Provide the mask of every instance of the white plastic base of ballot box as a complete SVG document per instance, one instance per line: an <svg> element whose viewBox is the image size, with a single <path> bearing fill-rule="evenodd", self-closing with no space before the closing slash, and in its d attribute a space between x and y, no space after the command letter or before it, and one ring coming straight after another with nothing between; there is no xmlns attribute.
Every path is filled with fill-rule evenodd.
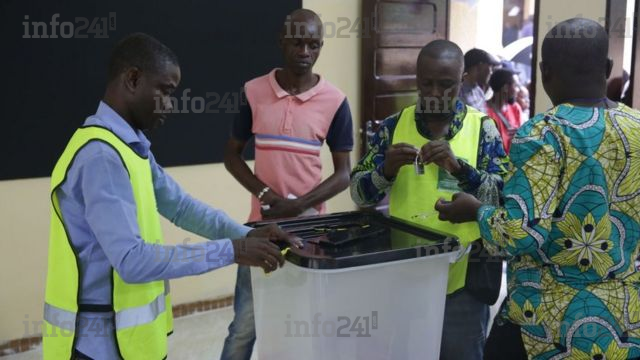
<svg viewBox="0 0 640 360"><path fill-rule="evenodd" d="M288 262L282 268L267 276L261 268L252 267L251 272L257 340L256 349L259 359L353 360L400 359L438 359L440 347L448 276L448 264L455 259L456 252L445 254L336 270L316 270L300 267Z"/></svg>

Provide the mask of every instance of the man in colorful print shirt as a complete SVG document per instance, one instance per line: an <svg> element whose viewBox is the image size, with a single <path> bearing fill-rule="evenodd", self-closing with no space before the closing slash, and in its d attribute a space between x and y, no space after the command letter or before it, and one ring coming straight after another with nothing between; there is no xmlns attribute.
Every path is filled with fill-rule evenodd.
<svg viewBox="0 0 640 360"><path fill-rule="evenodd" d="M503 310L496 320L485 350L485 358L489 359L631 359L640 357L640 275L635 267L640 233L640 189L638 182L640 171L640 112L605 98L606 82L613 63L608 57L608 36L603 27L591 20L576 18L559 23L544 38L540 67L544 88L554 104L553 108L534 117L515 134L510 153L513 167L505 182L503 207L484 205L469 194L457 194L452 202L437 202L440 218L457 223L477 219L486 246L509 254L508 295Z"/></svg>

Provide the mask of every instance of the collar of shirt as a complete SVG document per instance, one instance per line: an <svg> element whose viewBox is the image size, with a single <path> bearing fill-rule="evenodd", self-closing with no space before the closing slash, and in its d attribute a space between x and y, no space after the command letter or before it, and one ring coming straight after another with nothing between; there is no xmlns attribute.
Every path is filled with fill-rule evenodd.
<svg viewBox="0 0 640 360"><path fill-rule="evenodd" d="M322 76L318 75L319 79L318 83L311 88L304 92L296 95L292 95L283 89L278 83L276 79L276 71L281 70L280 67L272 70L269 74L269 81L273 91L275 95L279 98L281 98L289 96L293 96L299 99L300 101L305 102L310 99L317 94L324 88L326 81Z"/></svg>
<svg viewBox="0 0 640 360"><path fill-rule="evenodd" d="M450 123L448 132L444 139L448 141L451 139L459 132L462 127L463 121L466 114L466 106L460 99L456 99L455 104L453 110L453 118ZM431 140L431 133L428 129L428 127L424 125L425 123L424 119L425 115L420 109L419 103L416 107L415 117L418 130L422 135Z"/></svg>
<svg viewBox="0 0 640 360"><path fill-rule="evenodd" d="M90 117L85 121L84 126L100 126L108 129L130 146L142 157L148 157L150 150L151 143L142 131L136 129L134 130L128 122L122 118L119 114L103 101L100 101L96 114Z"/></svg>

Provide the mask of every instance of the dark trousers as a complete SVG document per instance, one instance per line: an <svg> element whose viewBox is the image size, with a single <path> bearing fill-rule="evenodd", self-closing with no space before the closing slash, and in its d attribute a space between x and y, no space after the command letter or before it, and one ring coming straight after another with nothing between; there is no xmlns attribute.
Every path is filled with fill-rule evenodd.
<svg viewBox="0 0 640 360"><path fill-rule="evenodd" d="M440 360L482 360L482 356L487 332L487 328L489 317L489 306L479 301L465 289L461 289L454 293L447 296L446 300L444 320L440 353Z"/></svg>
<svg viewBox="0 0 640 360"><path fill-rule="evenodd" d="M74 354L72 356L72 360L93 360L92 358L88 356L77 350L74 350Z"/></svg>
<svg viewBox="0 0 640 360"><path fill-rule="evenodd" d="M520 326L519 326L508 321L499 321L498 314L494 320L494 321L488 338L485 345L484 352L484 360L526 360L528 359L522 338Z"/></svg>

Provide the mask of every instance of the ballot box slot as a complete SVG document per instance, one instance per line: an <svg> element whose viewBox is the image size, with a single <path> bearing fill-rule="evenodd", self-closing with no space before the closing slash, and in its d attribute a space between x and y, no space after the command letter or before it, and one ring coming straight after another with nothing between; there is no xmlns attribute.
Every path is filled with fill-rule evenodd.
<svg viewBox="0 0 640 360"><path fill-rule="evenodd" d="M282 229L302 239L304 245L302 249L290 249L286 256L287 261L305 267L317 269L326 269L345 268L435 255L456 251L459 247L457 239L428 228L420 227L414 223L391 217L387 217L378 212L366 211L356 211L317 216L293 218L276 221L265 221L249 224L255 226L277 223ZM288 243L279 243L281 248L289 247Z"/></svg>

